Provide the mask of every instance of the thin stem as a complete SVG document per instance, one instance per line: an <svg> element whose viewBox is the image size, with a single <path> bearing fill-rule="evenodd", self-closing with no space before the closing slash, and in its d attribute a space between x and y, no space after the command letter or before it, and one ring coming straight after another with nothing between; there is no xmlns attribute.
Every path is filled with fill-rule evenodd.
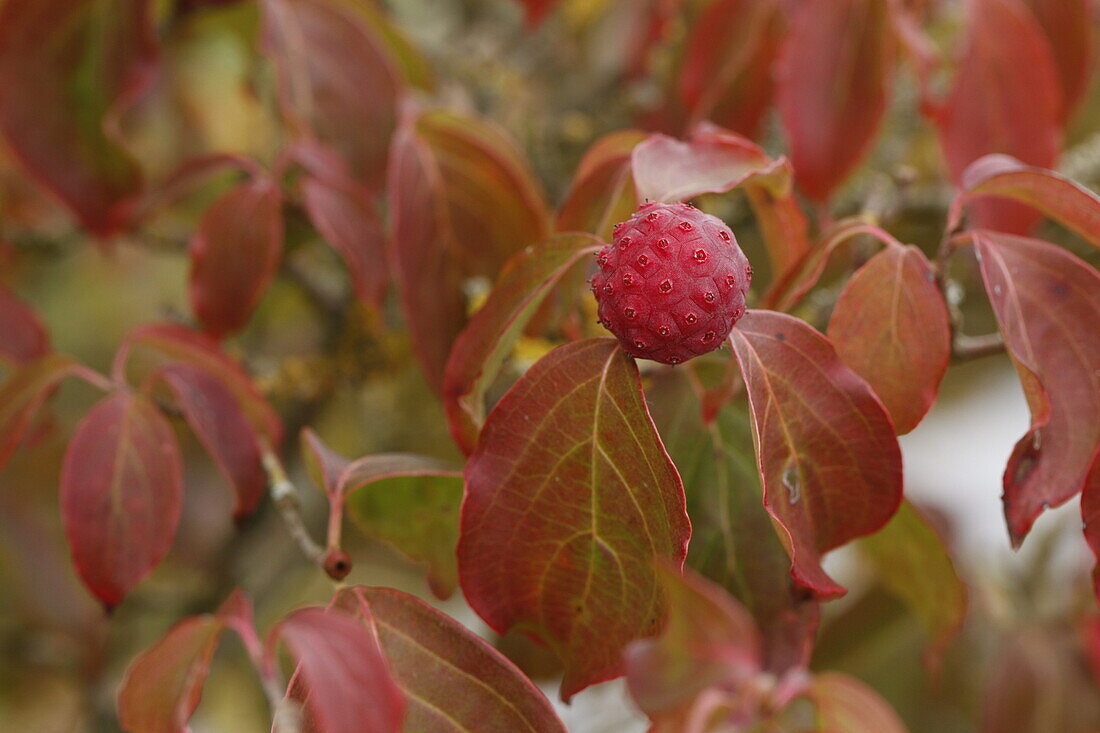
<svg viewBox="0 0 1100 733"><path fill-rule="evenodd" d="M270 483L271 496L285 523L289 532L307 558L312 562L320 566L324 564L325 550L314 541L304 523L301 513L301 505L297 488L289 479L279 458L269 445L265 444L262 448L262 462Z"/></svg>
<svg viewBox="0 0 1100 733"><path fill-rule="evenodd" d="M964 334L957 333L952 344L952 358L958 362L967 361L1004 352L1006 348L1003 336L1000 331L980 336L968 336Z"/></svg>

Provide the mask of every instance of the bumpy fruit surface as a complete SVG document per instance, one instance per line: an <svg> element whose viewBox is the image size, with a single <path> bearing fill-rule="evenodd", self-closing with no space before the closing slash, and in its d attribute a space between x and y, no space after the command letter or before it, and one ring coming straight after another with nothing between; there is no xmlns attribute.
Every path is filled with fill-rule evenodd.
<svg viewBox="0 0 1100 733"><path fill-rule="evenodd" d="M745 297L751 281L752 269L728 227L720 220L686 204L649 203L640 207L630 219L616 226L612 243L597 254L599 269L592 281L600 322L615 335L629 354L667 364L677 364L719 348L745 310Z"/></svg>

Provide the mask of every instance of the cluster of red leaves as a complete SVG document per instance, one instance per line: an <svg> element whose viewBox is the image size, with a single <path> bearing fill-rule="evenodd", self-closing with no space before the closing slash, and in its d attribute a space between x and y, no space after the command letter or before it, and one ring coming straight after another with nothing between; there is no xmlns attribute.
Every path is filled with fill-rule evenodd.
<svg viewBox="0 0 1100 733"><path fill-rule="evenodd" d="M823 553L883 529L901 543L941 552L935 533L903 502L898 435L914 428L930 407L949 360L954 333L941 287L946 259L969 243L1034 416L1005 473L1005 510L1014 543L1021 542L1040 511L1082 491L1086 538L1100 557L1100 341L1100 274L1066 249L1025 236L1043 214L1100 246L1100 198L1052 172L1066 122L1087 81L1086 0L971 0L964 49L946 99L933 96L931 78L941 65L910 2L873 0L716 0L692 16L673 91L655 117L685 138L633 130L614 132L591 145L556 216L518 145L488 122L419 106L409 90L430 85L415 54L373 6L329 0L259 0L262 51L272 63L288 144L270 166L232 155L189 160L167 181L149 184L121 143L118 116L149 85L159 59L152 1L8 0L0 6L0 130L28 170L98 236L130 231L181 188L228 166L239 179L206 209L190 242L190 300L201 331L166 324L142 327L123 342L109 380L53 350L31 309L0 290L1 353L16 369L0 390L0 461L9 458L31 431L39 408L67 375L108 391L72 436L61 477L62 512L77 571L108 608L118 603L168 552L179 516L183 481L179 450L162 402L176 406L234 489L238 518L255 508L264 491L263 455L281 446L280 421L241 367L225 355L217 341L245 327L279 269L284 243L284 207L299 204L315 229L345 260L356 297L377 307L394 279L412 344L467 462L461 471L410 455L369 456L349 463L306 432L304 452L330 502L327 554L338 558L344 505L367 530L428 565L432 588L443 597L460 585L472 608L499 633L518 628L551 648L566 666L561 697L622 674L659 730L706 729L707 723L768 721L799 700L810 700L820 725L847 730L900 731L901 725L873 693L846 677L803 673L820 603L845 593L820 565ZM771 262L772 282L730 335L732 357L722 386L698 393L711 459L723 460L722 410L744 385L762 497L745 494L739 526L760 550L744 595L770 598L744 609L702 580L680 575L691 535L684 482L653 422L637 364L610 339L576 339L541 358L489 411L485 398L518 340L556 293L571 301L579 273L614 225L645 200L673 202L737 189L752 208ZM278 684L277 644L282 641L298 664L278 712L319 731L445 729L444 717L467 728L561 730L545 699L509 662L453 621L395 590L356 588L340 591L330 609L301 609L280 620L261 644L240 596L214 615L186 619L135 662L118 701L124 726L132 730L182 730L195 707L219 634L239 632L267 686ZM864 220L812 227L797 194L822 207L876 143L902 55L909 57L921 83L921 107L936 127L956 194L939 263ZM816 284L835 251L862 234L885 245L845 283L824 335L789 313ZM625 65L634 73L681 4L654 0L638 4L645 42ZM774 102L791 157L772 158L751 140ZM97 75L81 115L68 114L86 62L72 47L96 54ZM476 277L495 283L483 306L470 318L465 286ZM156 366L131 382L130 354L137 345L157 355ZM938 635L955 629L965 597L928 624ZM527 3L532 24L547 16L553 2ZM891 547L867 551L887 563Z"/></svg>

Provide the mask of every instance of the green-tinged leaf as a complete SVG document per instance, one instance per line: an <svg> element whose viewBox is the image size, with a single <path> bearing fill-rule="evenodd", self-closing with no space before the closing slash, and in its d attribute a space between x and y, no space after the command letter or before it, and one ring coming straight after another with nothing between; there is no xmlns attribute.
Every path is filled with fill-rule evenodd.
<svg viewBox="0 0 1100 733"><path fill-rule="evenodd" d="M809 221L791 192L777 193L765 186L747 186L746 195L756 217L758 226L772 264L774 282L778 282L794 270L810 250Z"/></svg>
<svg viewBox="0 0 1100 733"><path fill-rule="evenodd" d="M1047 507L1062 504L1083 489L1100 441L1100 341L1097 337L1097 326L1100 322L1100 273L1061 247L1037 240L986 231L972 233L985 287L1009 351L1015 362L1032 415L1031 427L1014 448L1004 474L1004 505L1010 536L1015 547L1020 545L1037 516Z"/></svg>
<svg viewBox="0 0 1100 733"><path fill-rule="evenodd" d="M404 454L379 454L352 461L341 477L340 483L350 518L365 534L389 543L413 560L426 563L429 570L428 580L433 592L440 598L448 598L458 586L458 579L455 552L458 540L460 506L463 492L461 472L446 464L420 456Z"/></svg>
<svg viewBox="0 0 1100 733"><path fill-rule="evenodd" d="M513 254L544 239L549 231L549 217L541 189L515 144L503 133L486 123L441 112L418 112L410 109L396 133L390 161L388 184L391 225L391 255L414 348L433 388L441 389L445 364L452 344L466 322L465 282L469 277L495 277L503 264Z"/></svg>
<svg viewBox="0 0 1100 733"><path fill-rule="evenodd" d="M186 618L177 624L153 646L146 650L130 664L119 690L117 703L120 726L129 733L184 733L189 730L187 723L200 701L202 690L217 643L225 625L217 616L205 614Z"/></svg>
<svg viewBox="0 0 1100 733"><path fill-rule="evenodd" d="M352 613L362 614L366 606L395 681L408 700L403 730L421 733L450 733L457 731L496 733L564 733L565 729L542 692L499 652L460 624L414 597L393 589L358 586L340 591L334 600L336 606Z"/></svg>
<svg viewBox="0 0 1100 733"><path fill-rule="evenodd" d="M830 318L827 334L844 363L868 382L887 410L899 435L912 431L931 407L950 358L951 336L947 306L935 283L931 268L923 253L916 247L891 245L873 257L855 273L842 290Z"/></svg>
<svg viewBox="0 0 1100 733"><path fill-rule="evenodd" d="M909 502L904 501L898 511L887 525L877 533L860 541L858 547L875 569L877 579L889 592L904 602L920 621L929 636L929 660L936 662L965 619L968 606L968 589L958 576L954 564L943 539L925 517Z"/></svg>
<svg viewBox="0 0 1100 733"><path fill-rule="evenodd" d="M64 202L78 217L82 225L97 235L108 236L126 228L142 188L142 176L137 165L112 137L118 111L146 88L153 77L159 52L153 15L153 3L148 0L7 0L0 11L0 131L30 173Z"/></svg>
<svg viewBox="0 0 1100 733"><path fill-rule="evenodd" d="M980 200L988 196L1014 199L1035 208L1079 235L1095 246L1100 247L1100 196L1053 171L1025 164L1010 156L996 154L982 157L967 168L962 177L962 190L952 204L948 226L952 230L960 226L963 210L971 201Z"/></svg>
<svg viewBox="0 0 1100 733"><path fill-rule="evenodd" d="M637 367L612 339L594 339L558 347L527 371L491 412L465 471L466 488L458 553L460 579L468 602L490 626L502 634L514 627L544 641L567 665L561 692L566 701L585 686L623 674L621 652L628 641L655 633L662 623L663 611L653 560L661 556L682 564L690 532L681 482L654 429L643 398Z"/></svg>
<svg viewBox="0 0 1100 733"><path fill-rule="evenodd" d="M659 637L630 643L625 652L628 685L633 699L655 723L667 716L678 717L705 690L717 687L735 696L739 693L755 693L745 687L762 671L762 641L750 614L718 586L688 571L681 574L679 569L658 565L658 573L668 609L668 623Z"/></svg>
<svg viewBox="0 0 1100 733"><path fill-rule="evenodd" d="M763 506L760 478L755 463L750 415L737 405L720 410L713 422L705 426L700 419L699 404L679 374L662 375L646 393L657 427L684 481L690 515L693 519L693 537L687 564L723 586L751 612L764 640L764 668L776 674L808 664L812 642L819 620L820 606L795 585L790 577L791 557L780 540L779 529ZM736 367L735 358L728 361Z"/></svg>
<svg viewBox="0 0 1100 733"><path fill-rule="evenodd" d="M823 202L866 156L882 124L892 86L895 63L895 41L889 25L888 3L883 0L807 0L796 7L777 67L777 104L790 146L790 154L799 187L812 199Z"/></svg>
<svg viewBox="0 0 1100 733"><path fill-rule="evenodd" d="M893 709L875 690L856 678L838 672L826 672L815 677L811 683L807 696L815 705L818 730L830 733L907 733L907 729Z"/></svg>
<svg viewBox="0 0 1100 733"><path fill-rule="evenodd" d="M809 325L794 317L769 311L751 310L738 323L729 337L744 375L752 415L757 459L764 486L764 503L773 518L783 526L792 560L791 572L794 579L820 599L834 598L846 592L821 568L821 554L881 528L895 512L902 498L901 453L888 415L867 384L840 361L830 343Z"/></svg>
<svg viewBox="0 0 1100 733"><path fill-rule="evenodd" d="M278 83L279 103L292 135L303 140L317 140L339 151L348 162L356 179L374 190L380 189L385 179L388 150L397 122L397 108L400 83L386 45L360 5L342 0L264 0L260 3L263 15L262 47L273 60Z"/></svg>
<svg viewBox="0 0 1100 733"><path fill-rule="evenodd" d="M100 401L79 424L67 448L60 478L61 511L76 570L87 587L108 608L112 608L165 557L172 543L182 508L182 461L173 428L151 401L123 388Z"/></svg>
<svg viewBox="0 0 1100 733"><path fill-rule="evenodd" d="M446 365L443 384L443 397L452 435L465 454L472 452L485 417L485 393L499 373L506 358L550 291L585 255L597 252L603 243L590 235L564 234L552 237L513 256L505 265L487 300L474 315L455 341Z"/></svg>

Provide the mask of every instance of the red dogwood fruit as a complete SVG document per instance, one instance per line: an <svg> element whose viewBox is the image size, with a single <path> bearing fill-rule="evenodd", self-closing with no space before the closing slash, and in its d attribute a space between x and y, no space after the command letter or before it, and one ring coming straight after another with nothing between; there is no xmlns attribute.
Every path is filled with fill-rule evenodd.
<svg viewBox="0 0 1100 733"><path fill-rule="evenodd" d="M616 225L612 243L597 254L599 270L591 281L601 323L616 336L629 355L669 364L678 364L718 348L744 313L746 293L751 282L752 269L729 228L722 221L687 204L646 203L628 220Z"/></svg>

